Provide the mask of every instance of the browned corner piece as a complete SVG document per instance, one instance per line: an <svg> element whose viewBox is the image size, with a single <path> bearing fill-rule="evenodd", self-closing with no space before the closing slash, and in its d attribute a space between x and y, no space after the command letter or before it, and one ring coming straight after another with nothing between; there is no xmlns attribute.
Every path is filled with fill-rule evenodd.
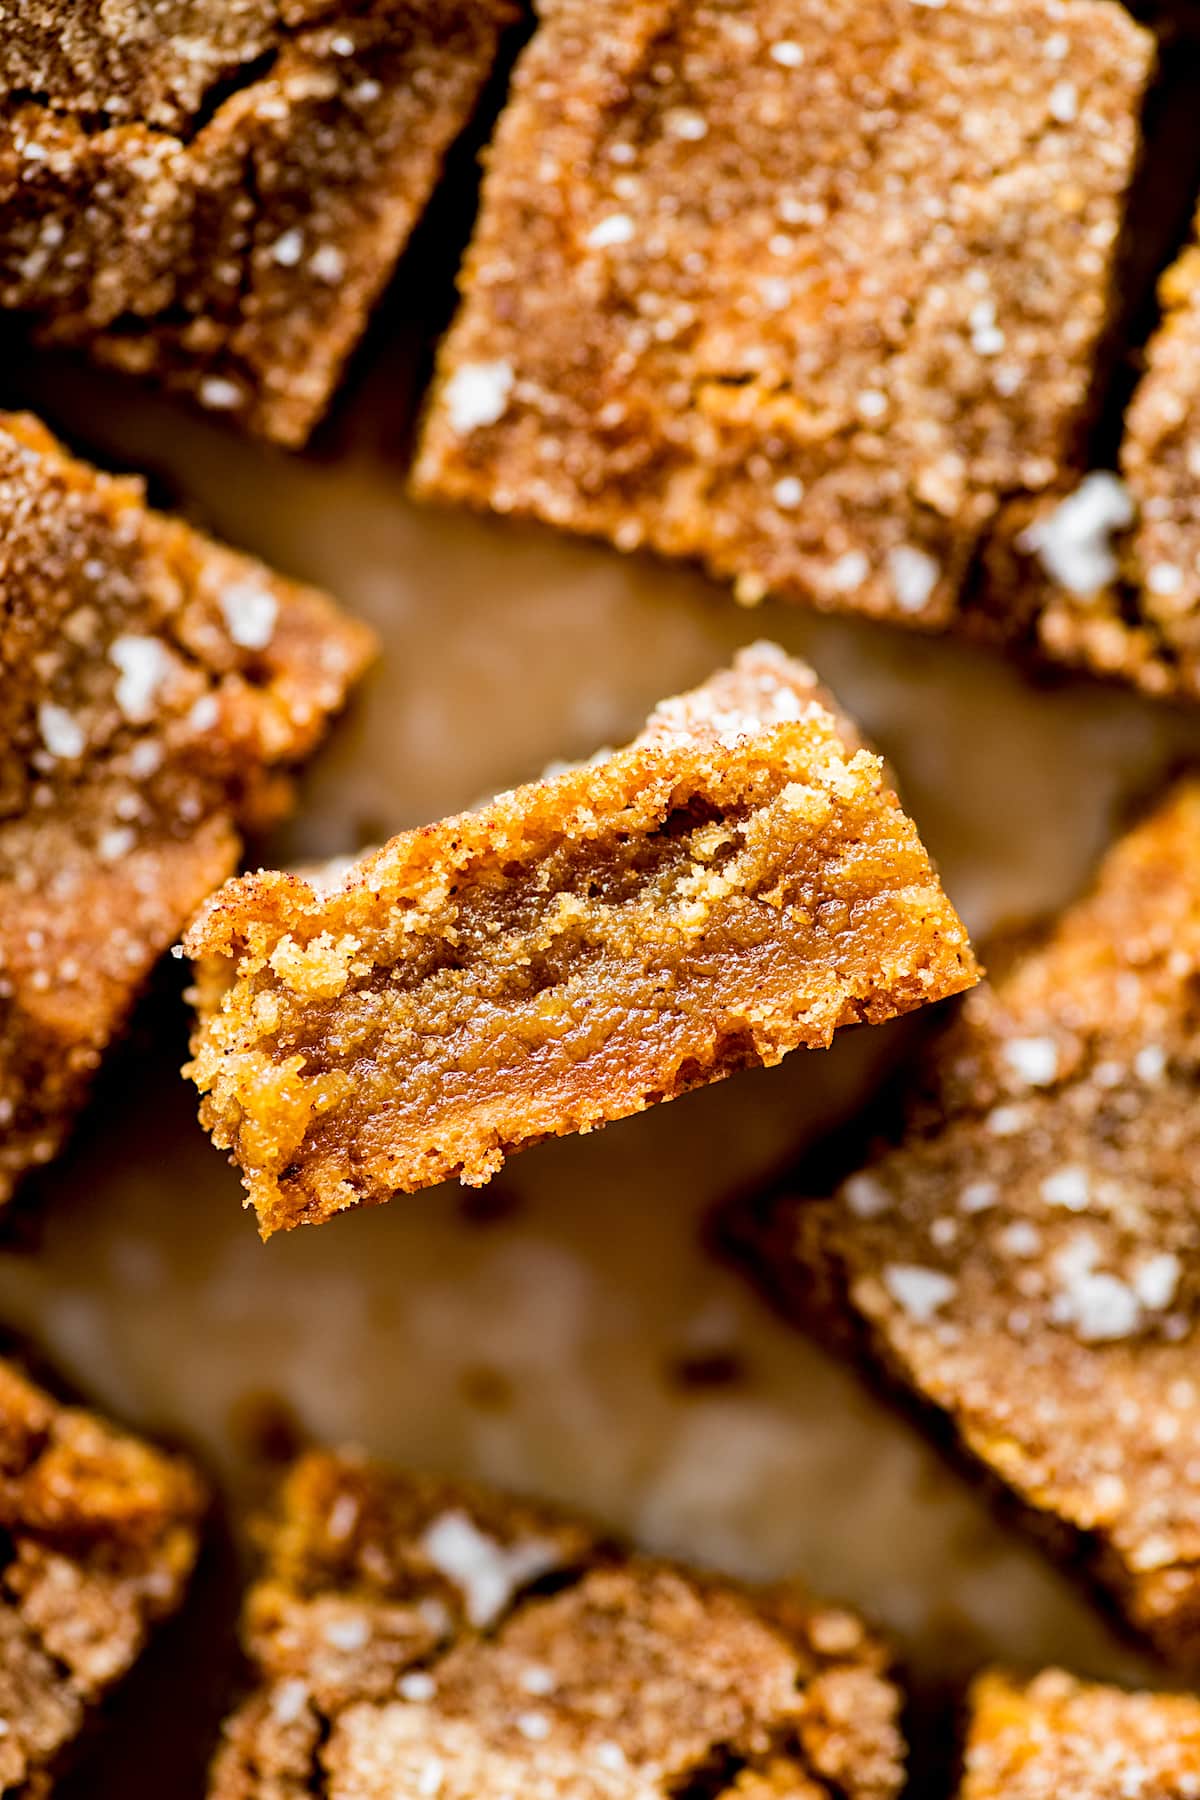
<svg viewBox="0 0 1200 1800"><path fill-rule="evenodd" d="M1047 1670L1025 1684L999 1673L988 1673L975 1683L971 1697L964 1775L959 1800L1127 1800L1134 1794L1148 1800L1191 1800L1200 1790L1200 1701L1191 1695L1127 1691L1077 1680L1060 1670Z"/></svg>
<svg viewBox="0 0 1200 1800"><path fill-rule="evenodd" d="M417 490L701 561L751 602L767 592L932 627L954 617L966 571L1005 501L1054 489L1078 464L1099 345L1108 322L1116 246L1139 149L1139 111L1155 58L1153 38L1111 0L758 0L736 7L698 0L553 0L521 62L489 159L481 219L462 277L463 309L445 344L417 471Z"/></svg>
<svg viewBox="0 0 1200 1800"><path fill-rule="evenodd" d="M794 1048L825 1046L842 1024L880 1021L971 986L978 974L965 933L882 770L803 665L759 644L695 692L662 704L630 747L498 797L480 809L404 835L327 884L283 873L241 878L213 896L185 940L202 967L192 1075L203 1093L202 1121L241 1168L264 1235L453 1176L482 1185L510 1152L546 1137L590 1130L747 1066L775 1063Z"/></svg>
<svg viewBox="0 0 1200 1800"><path fill-rule="evenodd" d="M496 58L501 31L517 15L512 0L384 0L368 7L328 0L240 0L236 6L214 6L207 0L113 0L82 6L71 0L13 0L0 20L0 306L29 314L43 342L83 346L99 360L144 375L287 445L303 444L327 406L344 364L437 182L446 152L468 122Z"/></svg>
<svg viewBox="0 0 1200 1800"><path fill-rule="evenodd" d="M89 1413L59 1404L24 1378L10 1363L0 1361L0 1522L5 1547L0 1582L0 1790L27 1800L42 1800L97 1702L137 1661L152 1626L179 1606L196 1557L204 1491L188 1465L120 1432Z"/></svg>
<svg viewBox="0 0 1200 1800"><path fill-rule="evenodd" d="M265 1570L248 1600L244 1636L254 1672L254 1691L229 1722L213 1771L209 1800L391 1799L401 1794L451 1800L522 1794L554 1800L700 1799L892 1800L903 1780L898 1698L878 1646L851 1613L817 1608L793 1586L756 1591L603 1546L587 1527L545 1509L459 1486L386 1472L356 1459L315 1453L293 1470L266 1540Z"/></svg>
<svg viewBox="0 0 1200 1800"><path fill-rule="evenodd" d="M106 1048L121 1028L153 965L178 936L199 903L237 867L241 826L266 822L289 803L288 767L313 748L372 652L372 637L317 592L289 582L146 507L141 482L108 477L69 457L35 420L0 413L0 1203L26 1169L47 1161L59 1146Z"/></svg>
<svg viewBox="0 0 1200 1800"><path fill-rule="evenodd" d="M1171 1657L1194 1665L1200 1655L1200 1390L1196 1354L1200 1272L1200 1106L1197 1101L1200 1060L1200 782L1188 782L1109 852L1093 893L1068 910L1045 941L968 999L916 1094L904 1137L824 1200L784 1194L735 1225L766 1285L801 1312L865 1350L949 1426L960 1443L1023 1502L1030 1521L1078 1552L1133 1623Z"/></svg>

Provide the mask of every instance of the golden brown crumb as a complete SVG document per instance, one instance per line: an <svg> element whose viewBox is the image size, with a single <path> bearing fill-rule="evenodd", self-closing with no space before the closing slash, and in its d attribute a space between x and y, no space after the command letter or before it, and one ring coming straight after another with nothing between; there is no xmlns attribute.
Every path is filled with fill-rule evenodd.
<svg viewBox="0 0 1200 1800"><path fill-rule="evenodd" d="M62 1406L24 1379L10 1364L0 1362L0 1524L6 1549L0 1583L0 1790L34 1800L49 1792L53 1773L97 1701L135 1663L152 1625L178 1607L196 1555L204 1493L189 1467L116 1430L89 1413Z"/></svg>
<svg viewBox="0 0 1200 1800"><path fill-rule="evenodd" d="M242 0L233 8L190 0L110 0L84 7L71 0L9 0L0 15L0 306L28 313L46 342L83 345L98 359L147 376L286 444L302 444L327 406L345 361L435 186L445 154L470 117L496 56L501 29L516 15L510 0L385 0L368 8L294 0Z"/></svg>
<svg viewBox="0 0 1200 1800"><path fill-rule="evenodd" d="M961 1800L1135 1800L1193 1800L1200 1791L1200 1702L1190 1695L1132 1692L1081 1682L1059 1670L1047 1670L1024 1686L999 1673L988 1673L973 1688Z"/></svg>
<svg viewBox="0 0 1200 1800"><path fill-rule="evenodd" d="M418 491L702 560L750 601L770 592L927 626L953 615L963 575L1004 499L1053 487L1079 452L1097 346L1107 321L1113 255L1138 144L1138 110L1154 61L1153 40L1110 0L868 0L758 0L737 8L711 0L554 0L520 66L490 157L480 225L464 271L462 312L446 343L417 473Z"/></svg>
<svg viewBox="0 0 1200 1800"><path fill-rule="evenodd" d="M1196 1350L1197 1298L1196 1174L1199 1156L1197 996L1200 968L1200 783L1188 783L1110 852L1093 893L1067 912L1042 947L1024 953L1004 977L974 993L936 1055L901 1142L847 1181L834 1198L811 1201L784 1194L742 1229L764 1281L835 1330L853 1335L950 1425L967 1449L1026 1504L1032 1521L1060 1538L1067 1534L1134 1623L1171 1656L1193 1662L1200 1651L1200 1473L1194 1449L1200 1427Z"/></svg>
<svg viewBox="0 0 1200 1800"><path fill-rule="evenodd" d="M331 602L147 509L139 481L109 478L68 457L35 420L0 414L0 1202L21 1174L56 1152L105 1049L121 1028L155 960L170 946L199 902L237 866L240 826L267 821L289 802L287 767L313 748L372 651L370 634L338 613Z"/></svg>
<svg viewBox="0 0 1200 1800"><path fill-rule="evenodd" d="M553 1512L460 1486L388 1473L352 1458L313 1453L292 1472L267 1539L267 1566L248 1603L245 1635L258 1687L229 1723L213 1772L210 1800L285 1800L312 1795L367 1800L426 1794L456 1800L508 1793L560 1800L651 1800L655 1797L788 1795L798 1800L890 1800L902 1781L897 1693L885 1677L882 1651L852 1614L815 1608L793 1588L756 1592L603 1546L587 1527Z"/></svg>
<svg viewBox="0 0 1200 1800"><path fill-rule="evenodd" d="M215 895L187 936L187 950L201 960L200 1017L190 1071L204 1095L202 1121L241 1168L265 1234L454 1176L486 1183L509 1152L548 1136L589 1130L746 1066L777 1063L790 1049L826 1045L841 1024L881 1020L968 987L978 976L965 933L875 758L830 709L811 671L763 644L693 694L663 703L629 748L499 797L484 808L399 837L328 886L283 873L244 878Z"/></svg>

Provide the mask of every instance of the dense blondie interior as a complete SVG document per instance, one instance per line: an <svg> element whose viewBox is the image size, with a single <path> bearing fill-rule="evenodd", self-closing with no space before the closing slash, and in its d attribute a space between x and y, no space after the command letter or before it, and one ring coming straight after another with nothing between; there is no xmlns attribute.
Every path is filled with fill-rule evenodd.
<svg viewBox="0 0 1200 1800"><path fill-rule="evenodd" d="M385 0L369 7L309 0L242 0L234 7L193 0L114 0L83 6L69 0L25 0L5 8L0 43L0 306L29 314L43 342L84 346L101 361L144 375L287 445L302 444L326 408L345 362L436 184L448 148L466 126L496 57L501 30L517 13L510 0Z"/></svg>
<svg viewBox="0 0 1200 1800"><path fill-rule="evenodd" d="M1132 1692L1079 1681L1059 1670L1047 1670L1025 1685L998 1673L977 1680L972 1695L961 1800L1101 1800L1188 1800L1200 1790L1200 1703L1191 1695Z"/></svg>
<svg viewBox="0 0 1200 1800"><path fill-rule="evenodd" d="M33 419L0 414L0 1201L7 1199L18 1177L56 1152L105 1049L121 1028L147 976L201 901L238 864L240 826L266 822L289 803L288 767L313 748L372 651L371 635L318 595L146 508L140 482L109 477L71 459Z"/></svg>
<svg viewBox="0 0 1200 1800"><path fill-rule="evenodd" d="M904 1138L850 1178L831 1200L776 1194L731 1224L769 1288L838 1335L858 1343L928 1406L1056 1539L1067 1538L1133 1621L1170 1656L1192 1663L1200 1652L1200 1472L1194 1450L1200 1415L1196 1362L1200 889L1200 783L1190 781L1110 851L1093 892L1067 912L1047 939L969 999L914 1097Z"/></svg>
<svg viewBox="0 0 1200 1800"><path fill-rule="evenodd" d="M207 904L185 942L202 967L192 1073L203 1095L201 1119L241 1168L264 1234L451 1177L484 1184L509 1152L548 1136L589 1130L746 1066L775 1063L798 1046L825 1046L841 1024L883 1020L971 985L977 974L966 936L880 766L827 704L810 670L763 644L690 695L663 703L630 747L501 796L479 810L403 835L326 886L293 874L260 874L231 883Z"/></svg>
<svg viewBox="0 0 1200 1800"><path fill-rule="evenodd" d="M295 1466L266 1542L266 1568L247 1605L245 1635L257 1687L229 1724L214 1768L209 1800L387 1799L425 1795L461 1800L512 1793L557 1800L737 1799L888 1800L899 1791L903 1750L897 1726L898 1696L884 1674L884 1657L856 1617L815 1607L793 1587L757 1592L601 1545L587 1528L539 1508L440 1482L390 1474L353 1458L314 1453Z"/></svg>
<svg viewBox="0 0 1200 1800"><path fill-rule="evenodd" d="M49 1793L64 1752L81 1733L92 1707L138 1658L152 1625L178 1607L196 1556L204 1493L189 1467L83 1411L58 1404L6 1362L0 1362L0 1526L4 1535L0 1575L0 1791L35 1800Z"/></svg>
<svg viewBox="0 0 1200 1800"><path fill-rule="evenodd" d="M1154 63L1153 39L1110 0L954 0L934 6L891 0L764 0L736 8L715 0L553 0L521 64L490 155L481 219L463 274L463 309L446 342L417 472L418 490L701 561L751 601L768 592L928 626L953 616L968 568L1003 503L1056 488L1077 464L1099 348L1109 316L1115 251L1138 149L1140 103Z"/></svg>

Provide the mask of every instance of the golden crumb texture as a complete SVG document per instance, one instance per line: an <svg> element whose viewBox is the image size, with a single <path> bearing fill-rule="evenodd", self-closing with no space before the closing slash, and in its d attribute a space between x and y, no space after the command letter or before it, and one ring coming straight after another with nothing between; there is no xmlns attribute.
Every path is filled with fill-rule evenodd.
<svg viewBox="0 0 1200 1800"><path fill-rule="evenodd" d="M264 1569L247 1602L244 1633L254 1688L228 1723L212 1774L209 1800L391 1800L400 1795L462 1800L506 1794L551 1800L893 1800L903 1780L898 1698L880 1648L853 1614L818 1607L792 1587L757 1591L621 1552L574 1519L478 1490L387 1472L353 1457L313 1452L293 1469L265 1535Z"/></svg>
<svg viewBox="0 0 1200 1800"><path fill-rule="evenodd" d="M1113 1687L1079 1681L1062 1671L1051 1668L1025 1684L996 1671L978 1678L971 1693L962 1800L1093 1800L1190 1800L1200 1789L1200 1703L1193 1695L1122 1691Z"/></svg>
<svg viewBox="0 0 1200 1800"><path fill-rule="evenodd" d="M60 1404L31 1383L10 1363L0 1361L0 1518L4 1547L0 1590L0 1790L21 1800L41 1800L96 1703L134 1664L154 1624L178 1607L195 1560L206 1495L188 1465L125 1434L87 1412Z"/></svg>
<svg viewBox="0 0 1200 1800"><path fill-rule="evenodd" d="M328 405L342 369L437 183L447 151L469 121L516 9L508 0L382 0L368 7L317 0L244 0L218 7L205 0L6 0L0 7L0 306L29 315L41 342L85 347L99 361L145 376L286 445L302 444Z"/></svg>
<svg viewBox="0 0 1200 1800"><path fill-rule="evenodd" d="M824 1200L782 1193L733 1226L768 1286L867 1353L946 1421L974 1457L1023 1501L1030 1522L1081 1559L1136 1626L1177 1662L1194 1666L1200 1653L1200 1481L1194 1448L1200 1427L1196 1348L1200 1269L1196 1254L1195 1175L1200 1148L1197 1084L1200 1061L1200 782L1183 783L1108 853L1094 890L1066 913L1042 943L1019 954L1006 974L969 997L913 1097L906 1134Z"/></svg>
<svg viewBox="0 0 1200 1800"><path fill-rule="evenodd" d="M590 1130L746 1066L773 1064L794 1048L826 1046L842 1024L880 1021L971 986L978 974L966 935L880 765L818 687L814 674L770 645L754 645L697 691L662 704L630 747L500 796L483 808L401 836L326 884L284 873L242 877L213 896L189 931L185 947L199 962L199 1016L190 1071L202 1093L202 1121L241 1169L265 1234L451 1177L486 1183L509 1152L546 1137Z"/></svg>
<svg viewBox="0 0 1200 1800"><path fill-rule="evenodd" d="M289 804L288 768L314 747L373 651L369 632L340 614L330 601L148 509L140 481L109 477L69 457L36 420L0 413L0 1203L21 1175L54 1155L108 1044L121 1028L151 969L205 897L237 867L241 827L266 824Z"/></svg>

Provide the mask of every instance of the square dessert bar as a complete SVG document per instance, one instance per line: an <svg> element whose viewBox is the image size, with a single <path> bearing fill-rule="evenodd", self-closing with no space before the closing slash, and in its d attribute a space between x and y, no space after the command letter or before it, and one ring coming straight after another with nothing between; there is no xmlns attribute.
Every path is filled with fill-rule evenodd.
<svg viewBox="0 0 1200 1800"><path fill-rule="evenodd" d="M1132 1800L1193 1800L1200 1791L1200 1701L1190 1695L1124 1691L1110 1686L1081 1682L1059 1670L1047 1670L1025 1685L996 1672L980 1677L972 1691L961 1800Z"/></svg>
<svg viewBox="0 0 1200 1800"><path fill-rule="evenodd" d="M237 867L240 826L266 822L288 803L287 766L312 749L371 652L371 636L316 592L288 582L146 507L140 482L107 477L68 456L33 419L0 414L0 1203L22 1172L54 1155L107 1045L120 1030L154 963L172 944L201 900Z"/></svg>
<svg viewBox="0 0 1200 1800"><path fill-rule="evenodd" d="M130 1669L142 1650L152 1625L178 1607L195 1559L205 1496L190 1467L115 1429L89 1413L61 1405L26 1380L10 1363L0 1362L0 1717L0 1791L33 1800L48 1794L65 1752L79 1737L96 1702Z"/></svg>
<svg viewBox="0 0 1200 1800"><path fill-rule="evenodd" d="M747 1066L776 1063L792 1048L825 1046L841 1024L883 1020L971 985L978 976L966 935L881 768L802 665L761 644L693 693L662 704L630 747L497 797L479 810L403 835L329 883L271 872L234 881L207 903L185 939L201 966L192 1074L203 1095L201 1120L241 1168L264 1235L454 1176L483 1185L511 1151L544 1138L592 1129Z"/></svg>
<svg viewBox="0 0 1200 1800"><path fill-rule="evenodd" d="M870 1354L1025 1505L1030 1520L1078 1555L1136 1625L1169 1656L1194 1663L1200 1651L1200 1378L1197 1360L1197 1307L1200 1288L1200 783L1189 782L1111 850L1093 892L1066 913L1047 939L967 1001L916 1093L903 1139L849 1178L832 1199L774 1195L731 1225L764 1281L789 1305Z"/></svg>
<svg viewBox="0 0 1200 1800"><path fill-rule="evenodd" d="M1127 411L1118 472L1096 471L1052 510L1043 505L1016 536L1017 558L999 566L1000 613L1014 590L1037 598L1036 632L1042 648L1054 658L1123 677L1151 693L1192 700L1200 699L1200 344L1200 246L1194 241L1161 280L1162 320L1146 348L1144 370Z"/></svg>
<svg viewBox="0 0 1200 1800"><path fill-rule="evenodd" d="M285 1800L318 1794L332 1800L472 1800L507 1795L552 1800L631 1800L729 1796L729 1800L890 1800L901 1785L903 1749L897 1726L898 1695L884 1674L884 1656L855 1616L815 1607L792 1586L757 1592L604 1546L583 1526L522 1502L383 1471L351 1458L312 1453L292 1472L266 1543L266 1569L249 1598L244 1631L256 1688L229 1723L213 1769L209 1800Z"/></svg>
<svg viewBox="0 0 1200 1800"><path fill-rule="evenodd" d="M1004 499L1050 489L1079 452L1097 348L1107 323L1114 252L1139 144L1139 108L1154 62L1152 38L1108 0L755 0L737 7L710 0L553 0L520 66L489 160L481 220L464 272L462 312L446 343L417 471L418 490L702 561L752 602L767 592L931 626L952 616L966 570Z"/></svg>
<svg viewBox="0 0 1200 1800"><path fill-rule="evenodd" d="M344 364L437 182L446 152L468 122L494 62L502 29L516 14L509 0L385 0L368 7L311 0L241 0L233 7L201 0L111 0L84 7L71 0L21 0L4 8L0 39L0 306L29 314L44 342L84 346L99 360L146 375L287 445L303 444L327 406Z"/></svg>

